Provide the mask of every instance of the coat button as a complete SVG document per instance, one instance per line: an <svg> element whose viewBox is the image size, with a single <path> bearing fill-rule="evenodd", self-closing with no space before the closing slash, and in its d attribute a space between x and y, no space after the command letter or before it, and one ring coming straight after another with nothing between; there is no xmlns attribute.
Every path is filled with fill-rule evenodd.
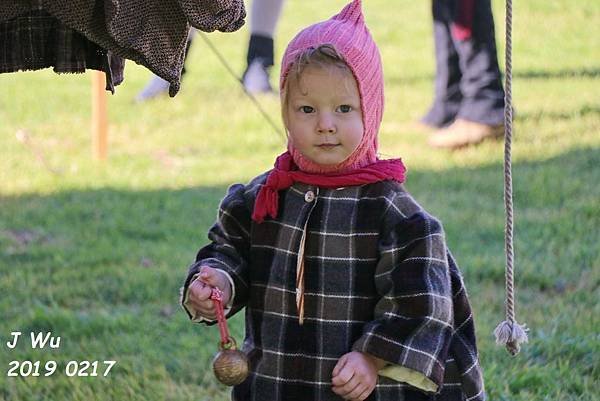
<svg viewBox="0 0 600 401"><path fill-rule="evenodd" d="M315 200L315 195L313 191L309 191L305 193L305 201L309 203Z"/></svg>

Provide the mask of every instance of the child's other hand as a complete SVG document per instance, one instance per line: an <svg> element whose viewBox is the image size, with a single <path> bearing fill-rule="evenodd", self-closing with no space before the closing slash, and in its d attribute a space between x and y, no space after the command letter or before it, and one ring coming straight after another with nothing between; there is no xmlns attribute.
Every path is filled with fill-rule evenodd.
<svg viewBox="0 0 600 401"><path fill-rule="evenodd" d="M188 297L189 305L195 309L201 315L210 319L216 319L216 314L213 300L210 299L213 287L219 288L223 293L223 306L227 305L231 297L231 286L225 274L218 270L207 266L200 267L200 276L189 285L188 292Z"/></svg>
<svg viewBox="0 0 600 401"><path fill-rule="evenodd" d="M371 393L374 389L377 382L377 372L385 362L364 353L353 351L342 356L334 368L332 375L333 392L339 395L346 400L357 401L365 400Z"/></svg>

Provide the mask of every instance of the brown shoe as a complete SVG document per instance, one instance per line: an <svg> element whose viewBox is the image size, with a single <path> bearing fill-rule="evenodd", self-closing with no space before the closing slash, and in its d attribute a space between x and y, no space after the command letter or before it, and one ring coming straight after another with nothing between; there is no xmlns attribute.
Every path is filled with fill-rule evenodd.
<svg viewBox="0 0 600 401"><path fill-rule="evenodd" d="M428 141L431 146L436 148L455 149L480 143L487 139L495 139L504 136L504 125L493 126L462 119L457 119L449 126L435 132Z"/></svg>

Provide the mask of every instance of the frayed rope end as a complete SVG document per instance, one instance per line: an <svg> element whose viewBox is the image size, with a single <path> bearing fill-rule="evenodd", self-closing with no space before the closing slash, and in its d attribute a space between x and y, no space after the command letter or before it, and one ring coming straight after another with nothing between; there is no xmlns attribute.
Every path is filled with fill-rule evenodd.
<svg viewBox="0 0 600 401"><path fill-rule="evenodd" d="M528 337L527 333L529 329L524 325L520 325L516 322L512 323L508 321L503 321L498 325L494 331L497 345L505 345L509 353L514 356L520 352L520 344L528 342Z"/></svg>

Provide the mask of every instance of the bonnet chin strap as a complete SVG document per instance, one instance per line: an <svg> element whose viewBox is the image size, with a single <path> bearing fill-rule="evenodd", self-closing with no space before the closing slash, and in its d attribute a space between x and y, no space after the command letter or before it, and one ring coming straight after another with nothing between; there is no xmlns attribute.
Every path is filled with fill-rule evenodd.
<svg viewBox="0 0 600 401"><path fill-rule="evenodd" d="M506 0L506 43L505 58L506 62L505 95L505 132L504 183L504 196L506 216L505 233L506 268L505 278L506 282L506 319L497 326L494 332L497 344L506 346L509 353L514 356L520 351L520 344L528 341L526 325L519 325L516 320L515 311L514 276L513 223L513 205L512 172L511 154L513 119L512 96L512 0Z"/></svg>

